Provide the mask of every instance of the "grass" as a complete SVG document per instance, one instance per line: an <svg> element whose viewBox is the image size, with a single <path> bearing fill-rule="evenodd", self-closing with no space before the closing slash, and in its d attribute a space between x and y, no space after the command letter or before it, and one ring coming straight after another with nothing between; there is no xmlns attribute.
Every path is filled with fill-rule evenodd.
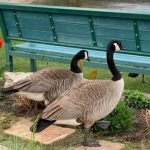
<svg viewBox="0 0 150 150"><path fill-rule="evenodd" d="M0 144L4 145L13 150L74 150L76 146L77 147L81 145L82 138L80 129L76 129L78 130L73 134L65 138L64 139L54 143L50 145L45 145L35 142L31 140L27 140L12 136L7 135L2 132L0 132ZM123 150L148 150L150 147L149 143L146 140L142 139L138 142L131 142L133 143L127 142L123 142L123 139L121 138L112 137L100 136L96 136L96 139L102 140L109 140L115 142L121 142L125 144L125 146ZM90 136L91 138L95 138L95 137L92 133Z"/></svg>
<svg viewBox="0 0 150 150"><path fill-rule="evenodd" d="M19 150L69 150L73 150L76 146L80 145L80 143L82 140L81 132L79 128L74 134L69 136L64 139L54 143L55 144L48 145L46 146L35 142L22 139L13 136L9 136L4 133L2 129L0 129L0 144L5 145L12 149ZM123 75L125 82L125 89L134 90L138 90L138 91L150 93L150 84L146 83L142 84L141 82L141 78L140 76L134 79L128 77L128 73L123 73ZM14 58L14 71L21 71L26 72L30 71L29 68L29 60L22 58ZM137 143L137 142L130 143L126 143L125 146L124 150L128 150L137 149L141 150L142 149L146 149L150 148L150 145L145 141L141 139L142 140ZM38 69L40 69L46 67L59 67L68 68L69 70L69 65L57 63L55 62L44 62L38 61ZM98 71L97 79L110 79L111 75L109 71L97 67ZM0 112L1 116L5 118L6 122L15 122L18 118L14 115ZM0 50L0 68L5 65L5 56L4 45ZM115 141L120 141L121 138L108 137L102 136L98 136L97 139L105 139ZM84 70L84 76L86 77L92 68L85 67ZM150 81L150 76L145 76L146 81ZM0 105L2 105L4 101L0 101ZM0 126L2 126L2 121L1 123L0 121ZM91 134L91 138L95 136Z"/></svg>

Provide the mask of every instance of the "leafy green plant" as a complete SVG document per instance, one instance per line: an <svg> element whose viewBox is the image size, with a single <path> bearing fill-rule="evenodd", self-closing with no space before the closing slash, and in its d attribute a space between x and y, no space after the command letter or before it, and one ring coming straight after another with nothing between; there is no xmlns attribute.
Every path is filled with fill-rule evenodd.
<svg viewBox="0 0 150 150"><path fill-rule="evenodd" d="M126 104L130 107L140 109L146 108L150 109L150 98L149 98L145 96L140 92L136 90L135 91L127 90L124 92L125 99L124 97Z"/></svg>
<svg viewBox="0 0 150 150"><path fill-rule="evenodd" d="M106 117L105 120L110 121L110 125L106 131L112 131L110 132L118 131L122 131L127 130L133 128L134 122L134 110L126 105L124 101L120 101L116 108L113 111L113 112ZM94 130L98 131L100 130L101 132L102 128L101 130L100 128L96 126L96 129Z"/></svg>

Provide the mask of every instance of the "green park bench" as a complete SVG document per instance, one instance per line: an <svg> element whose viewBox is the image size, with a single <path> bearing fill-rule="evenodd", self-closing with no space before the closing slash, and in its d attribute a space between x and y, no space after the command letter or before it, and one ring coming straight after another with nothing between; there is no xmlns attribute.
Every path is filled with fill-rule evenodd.
<svg viewBox="0 0 150 150"><path fill-rule="evenodd" d="M121 41L125 49L122 51L115 54L115 61L120 70L124 72L131 72L150 75L150 12L139 12L115 10L92 9L86 8L63 7L34 5L13 4L7 3L0 3L0 24L6 46L6 54L7 68L9 71L13 71L13 56L29 58L32 71L36 71L36 60L56 61L57 62L69 63L72 56L81 49L85 49L89 51L91 62L86 62L86 65L93 67L107 68L106 57L106 48L109 41L113 39L117 39ZM16 44L12 44L12 40L23 41Z"/></svg>

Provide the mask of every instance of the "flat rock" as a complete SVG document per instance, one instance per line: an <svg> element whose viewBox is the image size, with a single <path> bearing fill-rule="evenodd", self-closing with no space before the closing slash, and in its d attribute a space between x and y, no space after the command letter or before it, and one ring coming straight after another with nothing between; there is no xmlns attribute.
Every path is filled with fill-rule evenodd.
<svg viewBox="0 0 150 150"><path fill-rule="evenodd" d="M102 140L99 141L99 142L101 146L99 147L89 147L81 146L75 149L76 150L120 150L124 148L124 144L120 143L113 142Z"/></svg>
<svg viewBox="0 0 150 150"><path fill-rule="evenodd" d="M2 145L0 145L0 150L10 150L8 148Z"/></svg>
<svg viewBox="0 0 150 150"><path fill-rule="evenodd" d="M149 98L150 98L150 93L143 93L143 95Z"/></svg>
<svg viewBox="0 0 150 150"><path fill-rule="evenodd" d="M39 133L35 133L33 136L33 134L30 130L30 128L33 123L34 122L32 122L28 119L24 119L20 121L13 125L8 129L4 130L5 133L8 134L20 137L26 139L33 140L39 142L43 144L50 144L54 142L64 138L69 135L75 132L75 129L67 128L60 127L55 125L52 125L47 128Z"/></svg>
<svg viewBox="0 0 150 150"><path fill-rule="evenodd" d="M14 82L16 82L25 78L33 74L33 72L26 72L28 73L22 72L4 72L4 78L6 81L4 85L4 87L12 86Z"/></svg>

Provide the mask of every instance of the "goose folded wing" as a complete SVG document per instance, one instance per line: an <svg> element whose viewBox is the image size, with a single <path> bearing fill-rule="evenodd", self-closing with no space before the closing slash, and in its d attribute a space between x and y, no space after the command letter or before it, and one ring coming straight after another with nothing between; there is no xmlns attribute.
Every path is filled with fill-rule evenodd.
<svg viewBox="0 0 150 150"><path fill-rule="evenodd" d="M33 92L37 93L40 92L40 93L48 91L51 87L52 87L53 83L52 81L51 83L46 81L47 80L39 80L35 81L31 79L25 79L17 82L13 85L13 89L17 89L19 91L29 92Z"/></svg>
<svg viewBox="0 0 150 150"><path fill-rule="evenodd" d="M14 82L13 89L17 89L18 91L31 92L36 92L34 93L41 92L47 92L51 90L53 88L55 88L60 85L63 84L68 81L67 78L70 79L74 78L73 77L73 74L72 74L67 70L64 71L63 69L43 69L33 74L25 79L19 81L15 83ZM70 76L70 78L67 77Z"/></svg>
<svg viewBox="0 0 150 150"><path fill-rule="evenodd" d="M42 116L43 119L52 120L56 120L71 119L80 117L83 111L88 105L93 103L93 102L98 100L105 96L107 92L107 89L102 87L105 87L105 82L101 81L89 80L91 81L86 81L81 83L81 84L74 87L68 90L62 95L54 101L54 102L47 106L45 110L43 111ZM100 89L101 91L101 92L99 91Z"/></svg>

